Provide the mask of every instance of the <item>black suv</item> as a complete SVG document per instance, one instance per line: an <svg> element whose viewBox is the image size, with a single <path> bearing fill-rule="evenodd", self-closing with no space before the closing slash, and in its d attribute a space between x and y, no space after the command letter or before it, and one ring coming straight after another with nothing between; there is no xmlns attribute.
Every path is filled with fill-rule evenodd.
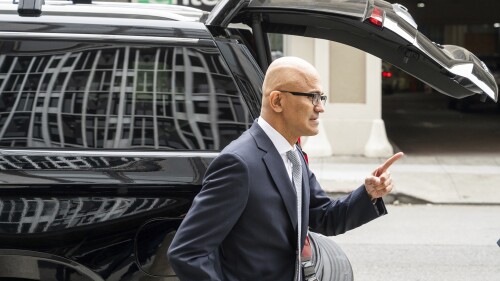
<svg viewBox="0 0 500 281"><path fill-rule="evenodd" d="M295 1L291 0L222 1L209 13L178 6L117 3L76 4L71 2L51 2L41 5L41 0L21 0L18 4L0 2L0 280L176 280L166 258L166 252L175 231L199 190L206 167L222 148L245 131L259 114L261 87L264 72L271 60L267 33L281 33L328 39L350 45L378 56L429 84L442 93L458 98L479 94L497 100L498 90L493 77L482 62L461 47L437 45L418 32L416 24L403 6L376 0ZM312 233L315 266L320 280L352 280L352 273L348 260L333 242Z"/></svg>

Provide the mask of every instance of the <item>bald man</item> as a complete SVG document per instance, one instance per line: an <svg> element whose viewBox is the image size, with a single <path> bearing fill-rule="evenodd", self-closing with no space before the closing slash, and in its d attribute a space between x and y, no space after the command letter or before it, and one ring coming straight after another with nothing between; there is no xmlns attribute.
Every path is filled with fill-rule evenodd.
<svg viewBox="0 0 500 281"><path fill-rule="evenodd" d="M261 115L247 131L221 151L218 157L210 164L204 178L202 190L196 197L191 208L182 223L168 251L169 260L181 281L225 280L232 281L293 281L302 279L297 260L303 246L308 229L330 236L340 234L357 227L387 213L381 197L392 190L393 184L387 169L395 161L401 157L401 153L395 155L366 178L364 184L340 200L331 200L321 188L313 173L309 169L296 143L299 137L317 135L319 114L323 112L326 99L321 86L318 72L312 65L301 59L293 57L284 57L274 61L267 70L264 81ZM295 155L299 161L290 160L291 155Z"/></svg>

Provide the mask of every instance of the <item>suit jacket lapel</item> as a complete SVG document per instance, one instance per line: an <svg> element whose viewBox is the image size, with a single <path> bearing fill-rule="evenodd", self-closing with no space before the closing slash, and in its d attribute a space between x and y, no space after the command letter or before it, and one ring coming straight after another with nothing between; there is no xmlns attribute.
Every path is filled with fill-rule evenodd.
<svg viewBox="0 0 500 281"><path fill-rule="evenodd" d="M297 198L295 193L293 189L294 188L289 178L285 168L281 159L276 157L273 152L269 153L269 151L263 158L263 159L282 198L295 231L297 230L297 225L298 221L297 214ZM276 151L275 155L276 153L280 158L280 156ZM278 159L281 163L275 160Z"/></svg>
<svg viewBox="0 0 500 281"><path fill-rule="evenodd" d="M254 138L259 148L267 153L263 156L263 160L282 198L288 214L295 231L297 231L297 202L296 195L281 157L271 140L269 138L255 121L250 130L250 132Z"/></svg>

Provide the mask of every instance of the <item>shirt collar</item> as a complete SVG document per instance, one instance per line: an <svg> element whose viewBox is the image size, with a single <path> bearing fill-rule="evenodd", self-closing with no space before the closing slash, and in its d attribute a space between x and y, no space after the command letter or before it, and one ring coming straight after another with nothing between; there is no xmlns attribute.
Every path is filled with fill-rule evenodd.
<svg viewBox="0 0 500 281"><path fill-rule="evenodd" d="M261 117L259 117L257 121L259 125L264 131L268 137L269 137L279 153L280 154L284 154L288 151L292 150L295 151L295 146L290 146L290 145L286 139L276 130L265 120Z"/></svg>

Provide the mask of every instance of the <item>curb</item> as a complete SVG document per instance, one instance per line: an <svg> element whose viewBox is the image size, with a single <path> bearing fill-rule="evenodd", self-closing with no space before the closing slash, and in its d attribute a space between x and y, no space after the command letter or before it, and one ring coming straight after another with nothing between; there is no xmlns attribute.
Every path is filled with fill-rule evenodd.
<svg viewBox="0 0 500 281"><path fill-rule="evenodd" d="M403 193L391 193L383 197L384 203L390 205L398 205L402 204L415 205L429 204L436 205L451 205L474 206L500 206L500 203L486 202L434 202ZM329 197L335 198L339 198L350 194L346 192L326 192Z"/></svg>
<svg viewBox="0 0 500 281"><path fill-rule="evenodd" d="M400 204L434 204L434 203L426 200L409 195L401 193L392 193L383 197L384 203L387 204L397 205ZM326 192L330 197L335 198L339 198L347 195L350 193L344 192Z"/></svg>

